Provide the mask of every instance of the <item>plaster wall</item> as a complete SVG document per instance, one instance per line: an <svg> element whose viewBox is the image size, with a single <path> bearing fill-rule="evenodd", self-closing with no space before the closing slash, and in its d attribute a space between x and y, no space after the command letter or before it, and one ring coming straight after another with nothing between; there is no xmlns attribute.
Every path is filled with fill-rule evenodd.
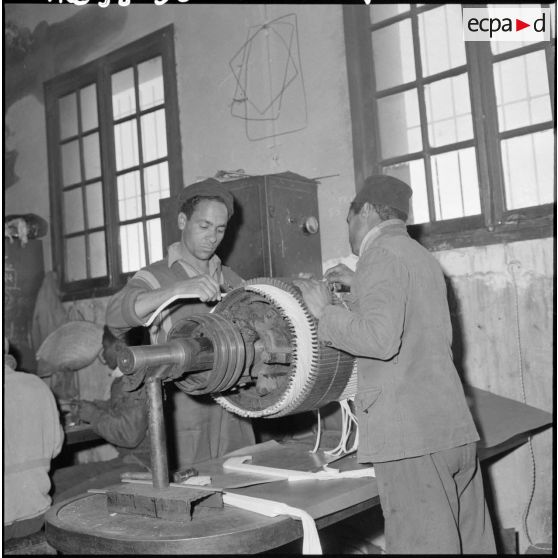
<svg viewBox="0 0 558 558"><path fill-rule="evenodd" d="M553 413L553 385L554 371L553 356L555 315L553 315L554 241L549 238L481 247L435 252L436 256L449 280L450 302L454 332L454 359L465 381L475 386ZM553 429L548 429L533 436L531 445L527 444L493 462L488 469L488 478L492 494L493 520L498 518L496 527L513 528L519 531L520 552L524 552L529 544L524 530L523 516L531 499L527 520L530 538L534 543L552 540ZM536 483L531 497L534 466L536 470Z"/></svg>
<svg viewBox="0 0 558 558"><path fill-rule="evenodd" d="M175 28L175 46L184 178L186 184L220 170L244 169L247 173L260 174L289 170L308 177L336 175L322 180L318 190L323 261L347 255L349 251L345 220L346 209L354 191L350 116L341 5L181 5L112 7L6 4L5 17L47 38L44 48L16 68L6 67L6 83L18 84L8 90L5 118L5 141L7 150L17 150L14 182L5 189L5 214L36 213L50 222L45 120L41 83L66 70L70 70L173 22ZM553 240L548 239L436 252L450 284L455 335L454 351L463 379L471 384L552 412L553 364ZM227 63L245 41L250 27L289 13L296 13L307 108L307 125L300 131L258 141L247 140L243 121L232 117L230 111L236 83ZM501 527L512 527L519 531L522 550L527 546L521 519L531 495L532 463L529 446L523 446L493 463L488 471L493 494L493 506ZM528 520L533 542L552 540L552 432L546 431L533 437L532 446L536 464L536 484ZM50 238L44 238L45 269L52 269ZM84 388L93 392L101 387L83 379ZM76 302L88 316L91 301ZM283 125L298 124L287 115ZM31 67L34 78L24 75Z"/></svg>
<svg viewBox="0 0 558 558"><path fill-rule="evenodd" d="M20 5L6 6L6 16L33 30L43 20L65 45L50 39L46 51L65 54L54 61L43 59L44 54L34 53L43 81L99 57L170 23L175 25L175 47L184 179L186 184L206 176L213 176L218 169L233 170L241 168L249 174L264 174L289 170L310 178L337 175L323 180L319 187L319 206L324 259L330 258L344 249L347 239L344 223L346 208L354 193L354 181L351 134L341 6L281 5L190 5L168 6L138 5L125 8L113 6L104 9L94 5L78 8L66 5L35 5L26 10ZM232 117L230 107L235 90L235 79L228 62L246 40L249 28L291 13L296 15L304 93L299 92L293 102L301 106L305 96L307 109L306 126L300 131L258 141L248 141L243 120ZM7 149L17 150L15 169L18 180L6 190L6 212L35 212L50 221L45 122L41 83L34 82L27 90L19 89L9 96L13 102L6 107ZM96 29L105 29L103 41L91 34L68 36L71 21L78 28L85 17L96 19ZM286 130L300 127L302 120L287 114L281 122ZM45 243L45 269L52 269L50 237ZM68 41L80 44L73 52L65 46ZM60 36L60 26L67 23L66 35ZM266 131L272 135L274 123L270 122ZM14 73L25 72L25 67L14 69Z"/></svg>

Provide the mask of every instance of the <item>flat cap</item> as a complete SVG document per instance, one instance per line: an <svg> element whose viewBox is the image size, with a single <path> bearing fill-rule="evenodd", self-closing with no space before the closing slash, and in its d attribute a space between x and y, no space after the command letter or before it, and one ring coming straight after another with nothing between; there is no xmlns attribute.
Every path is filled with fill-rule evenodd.
<svg viewBox="0 0 558 558"><path fill-rule="evenodd" d="M202 181L197 182L183 188L177 198L179 212L181 207L186 201L197 196L205 196L209 197L218 196L222 199L228 210L229 218L234 214L234 199L231 193L219 181L213 178L208 178Z"/></svg>
<svg viewBox="0 0 558 558"><path fill-rule="evenodd" d="M355 196L353 203L360 204L367 202L371 204L383 204L399 210L407 217L409 213L409 203L412 193L412 189L404 182L394 177L386 175L371 175L365 179L364 184L360 191Z"/></svg>

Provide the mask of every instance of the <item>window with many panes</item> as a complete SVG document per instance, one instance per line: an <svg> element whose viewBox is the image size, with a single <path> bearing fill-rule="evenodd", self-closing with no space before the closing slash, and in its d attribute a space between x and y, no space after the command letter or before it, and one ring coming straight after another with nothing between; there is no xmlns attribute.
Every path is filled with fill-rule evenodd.
<svg viewBox="0 0 558 558"><path fill-rule="evenodd" d="M368 6L344 6L344 15L357 187L369 173L383 173L395 176L409 183L413 189L410 232L430 247L462 246L552 234L555 197L555 128L554 121L555 13L553 4L551 41L534 43L500 42L464 42L462 31L462 6L457 4L372 4ZM487 5L489 11L497 6Z"/></svg>
<svg viewBox="0 0 558 558"><path fill-rule="evenodd" d="M121 287L132 272L163 257L159 200L177 192L181 184L181 159L172 26L168 26L118 50L45 83L54 263L65 294L75 297L110 293Z"/></svg>

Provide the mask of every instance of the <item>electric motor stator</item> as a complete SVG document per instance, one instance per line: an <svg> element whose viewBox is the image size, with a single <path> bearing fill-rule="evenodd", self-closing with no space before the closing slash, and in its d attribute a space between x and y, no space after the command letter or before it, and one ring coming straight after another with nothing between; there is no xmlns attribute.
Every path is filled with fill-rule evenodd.
<svg viewBox="0 0 558 558"><path fill-rule="evenodd" d="M273 418L320 408L330 402L346 399L356 393L356 376L353 357L318 341L316 321L309 312L297 288L287 281L270 278L257 278L230 292L214 307L211 313L196 315L179 320L168 333L165 343L157 346L131 347L126 351L128 357L122 359L123 372L128 373L143 366L172 366L171 376L182 391L192 395L210 393L221 406L238 415L255 418ZM332 303L338 300L332 294Z"/></svg>

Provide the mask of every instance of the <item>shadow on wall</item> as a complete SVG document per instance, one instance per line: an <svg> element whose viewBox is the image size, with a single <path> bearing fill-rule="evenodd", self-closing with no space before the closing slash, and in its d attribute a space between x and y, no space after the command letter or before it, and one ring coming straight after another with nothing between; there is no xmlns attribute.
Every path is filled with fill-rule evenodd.
<svg viewBox="0 0 558 558"><path fill-rule="evenodd" d="M450 278L444 274L444 278L446 283L447 297L452 328L452 350L454 363L462 382L466 383L464 367L465 355L465 347L461 313L460 304Z"/></svg>
<svg viewBox="0 0 558 558"><path fill-rule="evenodd" d="M19 25L6 14L4 30L4 52L5 56L4 77L4 115L16 101L30 95L35 96L39 102L44 103L43 86L44 82L65 71L80 65L87 55L122 30L127 16L126 9L111 10L101 9L95 5L80 8L76 14L63 21L51 24L43 21L37 25L33 31ZM17 150L8 150L4 147L5 164L4 185L5 189L19 180L14 171L17 154Z"/></svg>
<svg viewBox="0 0 558 558"><path fill-rule="evenodd" d="M38 24L32 32L26 28L22 28L8 18L5 24L5 110L7 111L13 103L29 94L34 95L41 103L43 99L43 83L54 76L79 65L90 52L121 31L126 19L126 10L103 10L93 5L78 10L76 14L63 21L48 25L45 21Z"/></svg>

